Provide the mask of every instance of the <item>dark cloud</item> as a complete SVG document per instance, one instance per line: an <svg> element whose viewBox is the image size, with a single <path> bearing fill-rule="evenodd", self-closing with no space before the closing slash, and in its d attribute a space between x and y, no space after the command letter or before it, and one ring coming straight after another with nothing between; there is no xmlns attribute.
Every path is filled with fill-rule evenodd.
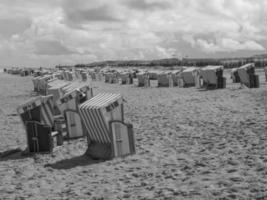
<svg viewBox="0 0 267 200"><path fill-rule="evenodd" d="M44 40L40 41L36 41L35 44L35 53L39 55L65 55L74 54L75 52L69 49L62 44L58 41L54 40Z"/></svg>
<svg viewBox="0 0 267 200"><path fill-rule="evenodd" d="M167 2L161 1L163 2L149 2L145 0L128 0L130 1L125 1L125 3L129 8L139 10L163 10L171 8L171 5Z"/></svg>
<svg viewBox="0 0 267 200"><path fill-rule="evenodd" d="M84 10L75 10L72 12L68 13L68 18L76 22L83 21L118 21L120 20L116 18L109 12L108 7L104 6L99 7L94 9Z"/></svg>
<svg viewBox="0 0 267 200"><path fill-rule="evenodd" d="M85 8L69 7L69 5L64 5L65 23L70 26L75 27L79 27L84 24L86 24L92 22L118 22L122 20L118 19L115 15L109 7L104 5L96 8Z"/></svg>
<svg viewBox="0 0 267 200"><path fill-rule="evenodd" d="M13 35L13 34L17 34L21 33L27 29L30 28L31 24L31 20L26 18L8 18L4 19L0 19L0 27L1 27L0 31L0 35L4 36L5 37L9 37Z"/></svg>

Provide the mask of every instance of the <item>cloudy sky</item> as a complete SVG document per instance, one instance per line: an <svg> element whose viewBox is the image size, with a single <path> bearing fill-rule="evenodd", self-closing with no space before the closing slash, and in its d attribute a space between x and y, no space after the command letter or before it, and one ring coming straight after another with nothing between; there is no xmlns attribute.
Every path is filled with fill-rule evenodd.
<svg viewBox="0 0 267 200"><path fill-rule="evenodd" d="M66 64L87 63L95 61L115 59L152 59L172 57L215 57L244 56L265 53L267 46L267 0L0 0L0 65L17 66L53 66L57 64Z"/></svg>

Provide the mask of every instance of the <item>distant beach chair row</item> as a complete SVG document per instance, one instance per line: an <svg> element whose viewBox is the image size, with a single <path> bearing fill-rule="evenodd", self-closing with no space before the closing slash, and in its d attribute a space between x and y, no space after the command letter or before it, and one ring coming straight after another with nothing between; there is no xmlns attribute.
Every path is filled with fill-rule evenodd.
<svg viewBox="0 0 267 200"><path fill-rule="evenodd" d="M128 84L132 84L137 87L190 87L194 86L200 89L202 88L207 89L221 89L226 87L226 78L223 76L224 68L223 66L207 66L200 68L196 67L192 67L180 68L180 70L140 70L138 71L128 70L117 71L113 69L99 72L94 74L92 80L101 81L108 83ZM234 83L240 83L245 86L249 88L256 88L260 87L259 76L255 72L255 67L254 63L250 63L237 68L232 70L231 77ZM265 69L266 82L267 80L267 66Z"/></svg>

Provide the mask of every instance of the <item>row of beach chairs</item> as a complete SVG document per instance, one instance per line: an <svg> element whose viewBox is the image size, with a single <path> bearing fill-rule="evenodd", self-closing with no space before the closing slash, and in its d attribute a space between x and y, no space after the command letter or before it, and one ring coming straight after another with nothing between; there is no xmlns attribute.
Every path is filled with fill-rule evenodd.
<svg viewBox="0 0 267 200"><path fill-rule="evenodd" d="M141 71L133 75L132 76L129 72L122 80L122 76L115 73L105 73L101 76L104 77L104 81L107 83L132 84L137 87L187 87L196 86L199 88L205 87L208 88L225 88L226 84L226 78L223 77L223 66L208 66L200 69L195 67L189 67L184 69L168 71Z"/></svg>
<svg viewBox="0 0 267 200"><path fill-rule="evenodd" d="M38 152L53 152L53 147L62 145L64 139L73 139L87 136L88 149L87 154L94 158L109 159L114 157L123 156L135 153L135 144L133 128L132 124L124 122L123 97L119 94L103 93L93 96L92 86L86 81L77 80L71 81L61 80L57 78L39 77L39 80L46 82L44 88L38 90L42 96L35 97L20 105L17 109L26 131L28 151L31 153ZM43 91L45 87L45 92Z"/></svg>
<svg viewBox="0 0 267 200"><path fill-rule="evenodd" d="M107 83L129 84L133 84L137 87L190 87L194 86L200 89L202 88L207 89L220 89L226 87L226 79L223 74L224 70L223 66L208 66L201 68L193 67L181 68L180 70L164 71L147 71L143 70L136 73L130 72L104 72L93 75L100 78L95 78L92 80L101 80ZM245 86L249 88L256 88L260 87L259 76L255 72L255 67L254 63L250 63L237 68L232 70L231 77L234 83L238 82ZM266 82L267 80L267 66L265 69Z"/></svg>

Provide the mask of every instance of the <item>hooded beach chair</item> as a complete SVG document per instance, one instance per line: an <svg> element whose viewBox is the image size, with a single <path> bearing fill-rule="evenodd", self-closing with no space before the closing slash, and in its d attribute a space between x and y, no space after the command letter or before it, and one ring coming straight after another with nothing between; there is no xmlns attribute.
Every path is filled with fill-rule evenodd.
<svg viewBox="0 0 267 200"><path fill-rule="evenodd" d="M55 129L55 120L53 110L53 95L47 96L40 96L29 100L22 105L18 106L17 111L21 119L26 132L27 141L28 147L29 152L52 152L54 145L62 145L62 132Z"/></svg>
<svg viewBox="0 0 267 200"><path fill-rule="evenodd" d="M130 76L129 72L119 72L118 77L118 83L121 84L130 84L129 78L130 80Z"/></svg>
<svg viewBox="0 0 267 200"><path fill-rule="evenodd" d="M181 72L181 70L171 70L169 74L168 73L169 83L169 87L174 87L178 86L179 80L179 76Z"/></svg>
<svg viewBox="0 0 267 200"><path fill-rule="evenodd" d="M46 75L42 77L40 77L36 80L38 80L39 93L43 95L46 95L47 94L48 82L49 81L53 79L53 76L51 75Z"/></svg>
<svg viewBox="0 0 267 200"><path fill-rule="evenodd" d="M85 102L79 106L79 110L83 123L87 130L88 136L88 149L87 153L91 156L95 158L109 159L115 157L124 156L135 153L135 146L133 128L132 124L124 123L123 102L123 97L119 94L105 93L101 93L90 99Z"/></svg>
<svg viewBox="0 0 267 200"><path fill-rule="evenodd" d="M53 83L53 85L49 85L51 86L47 89L47 94L49 95L53 95L54 106L55 110L55 115L59 115L60 113L60 111L58 107L57 103L60 98L64 96L64 93L62 88L66 87L68 85L72 83L70 82L62 80L60 80L58 81Z"/></svg>
<svg viewBox="0 0 267 200"><path fill-rule="evenodd" d="M150 82L149 75L147 72L140 72L136 74L136 79L134 79L134 85L138 87L148 87L150 86Z"/></svg>
<svg viewBox="0 0 267 200"><path fill-rule="evenodd" d="M33 86L34 86L34 90L35 92L39 92L39 78L42 78L39 76L32 78Z"/></svg>
<svg viewBox="0 0 267 200"><path fill-rule="evenodd" d="M78 106L82 103L89 99L93 97L93 95L92 88L86 85L81 86L83 87L78 87L70 91L63 96L57 103L59 108L61 112L64 116L66 123L67 133L67 137L68 139L77 138L81 137L86 136L86 129L84 128L80 118Z"/></svg>
<svg viewBox="0 0 267 200"><path fill-rule="evenodd" d="M187 68L180 73L180 77L183 81L183 87L188 87L195 86L196 84L195 75L195 71L198 70L196 67L189 67Z"/></svg>
<svg viewBox="0 0 267 200"><path fill-rule="evenodd" d="M255 74L255 67L254 63L251 63L244 65L237 69L239 77L240 77L240 83L248 87L249 88L258 88L259 86L259 76Z"/></svg>
<svg viewBox="0 0 267 200"><path fill-rule="evenodd" d="M234 84L235 83L240 83L240 78L238 72L238 68L233 68L231 71L231 78Z"/></svg>
<svg viewBox="0 0 267 200"><path fill-rule="evenodd" d="M264 68L265 75L265 79L267 82L267 67Z"/></svg>
<svg viewBox="0 0 267 200"><path fill-rule="evenodd" d="M169 74L171 73L167 72L161 72L159 73L158 73L157 77L158 83L158 87L169 87L170 85L170 79Z"/></svg>
<svg viewBox="0 0 267 200"><path fill-rule="evenodd" d="M200 73L199 74L202 79L203 79L203 83L202 87L206 88L207 89L212 89L225 88L226 86L226 79L227 78L223 77L223 70L224 70L223 66L207 66L205 67L200 69Z"/></svg>
<svg viewBox="0 0 267 200"><path fill-rule="evenodd" d="M92 80L92 77L91 75L87 75L89 74L85 71L81 71L81 79L82 81L86 81L90 78L87 76L90 76Z"/></svg>

